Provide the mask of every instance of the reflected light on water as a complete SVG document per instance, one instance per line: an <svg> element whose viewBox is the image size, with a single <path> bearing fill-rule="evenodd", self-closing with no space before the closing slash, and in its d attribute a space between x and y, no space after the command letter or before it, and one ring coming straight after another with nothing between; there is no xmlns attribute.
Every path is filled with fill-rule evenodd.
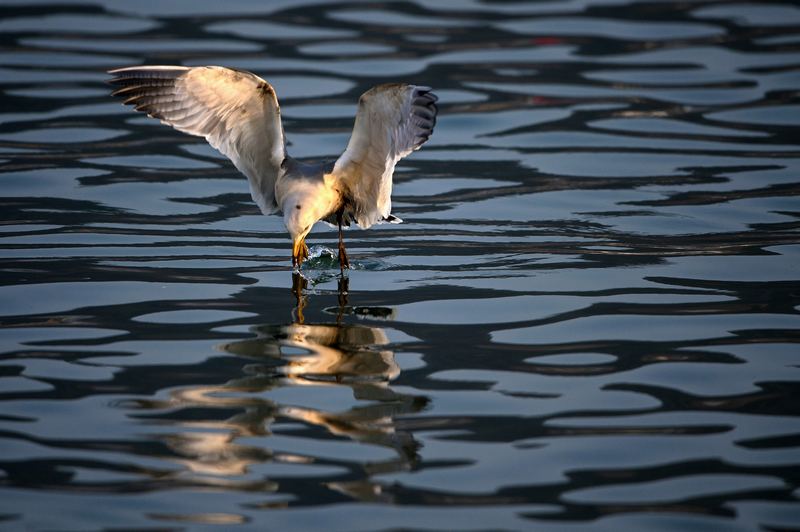
<svg viewBox="0 0 800 532"><path fill-rule="evenodd" d="M281 473L295 465L311 467L321 462L323 471L327 467L326 460L289 449L274 450L268 447L273 424L303 426L305 431L320 429L329 438L346 439L360 445L375 446L389 450L391 456L361 463L357 480L329 483L330 489L372 500L382 491L380 485L370 480L373 475L409 470L416 463L419 445L410 432L397 428L396 417L421 412L429 401L425 396L399 393L392 389L391 382L401 374L385 332L378 327L355 324L325 324L292 323L250 327L254 337L217 346L219 350L251 361L242 368L246 375L217 385L192 386L171 390L169 400L140 402L135 417L146 425L159 425L158 439L163 442L181 469L170 474L176 481L219 488L279 492L281 483L260 477L261 468L277 465ZM314 408L268 399L270 391L308 386L323 387L349 391L358 406L341 409ZM182 411L213 412L238 412L223 419L172 419L170 414ZM220 523L227 519L216 514L185 516L186 521ZM347 457L356 464L362 460L357 450Z"/></svg>

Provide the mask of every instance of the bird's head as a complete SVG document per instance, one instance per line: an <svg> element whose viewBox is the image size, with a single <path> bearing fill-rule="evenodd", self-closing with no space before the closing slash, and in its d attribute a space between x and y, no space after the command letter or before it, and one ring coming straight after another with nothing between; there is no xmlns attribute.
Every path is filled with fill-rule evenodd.
<svg viewBox="0 0 800 532"><path fill-rule="evenodd" d="M315 206L308 194L297 193L286 197L283 202L284 223L293 241L293 253L296 257L299 249L303 246L305 238L310 231L312 227L322 216L315 208Z"/></svg>

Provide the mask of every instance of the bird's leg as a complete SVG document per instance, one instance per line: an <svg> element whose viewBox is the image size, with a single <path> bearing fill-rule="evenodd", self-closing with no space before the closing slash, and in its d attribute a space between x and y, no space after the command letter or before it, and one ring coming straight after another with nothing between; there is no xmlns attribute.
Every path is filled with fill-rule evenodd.
<svg viewBox="0 0 800 532"><path fill-rule="evenodd" d="M339 239L338 246L339 255L340 269L343 275L344 269L349 269L350 265L345 249L343 237L343 230L342 226L343 210L339 210L336 215L338 227L338 235Z"/></svg>

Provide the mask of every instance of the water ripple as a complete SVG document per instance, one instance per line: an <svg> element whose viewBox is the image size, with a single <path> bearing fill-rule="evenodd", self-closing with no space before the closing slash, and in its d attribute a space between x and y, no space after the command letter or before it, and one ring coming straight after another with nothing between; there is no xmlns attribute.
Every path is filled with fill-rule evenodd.
<svg viewBox="0 0 800 532"><path fill-rule="evenodd" d="M176 3L109 0L7 0L0 9L0 203L0 455L3 523L32 530L224 526L231 529L410 529L509 530L792 529L798 522L800 260L798 105L800 50L797 7L776 3L579 0L527 3L445 2L346 3L339 0L194 2L191 14ZM435 136L396 170L393 207L405 223L346 231L352 270L339 275L336 231L320 226L309 235L312 255L301 273L290 271L290 244L280 217L262 217L235 169L201 140L180 135L111 101L104 81L108 67L154 63L219 64L256 70L276 87L293 156L336 157L347 144L358 95L377 82L406 81L436 87L441 108Z"/></svg>

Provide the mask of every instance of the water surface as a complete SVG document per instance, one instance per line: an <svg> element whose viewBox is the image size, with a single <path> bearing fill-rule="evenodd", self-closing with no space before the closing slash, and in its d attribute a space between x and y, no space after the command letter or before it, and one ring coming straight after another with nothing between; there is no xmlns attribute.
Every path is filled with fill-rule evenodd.
<svg viewBox="0 0 800 532"><path fill-rule="evenodd" d="M559 2L433 2L245 1L176 3L103 0L6 0L0 8L0 498L1 526L10 530L210 529L445 530L788 530L800 523L800 268L800 136L800 9L790 3L594 0ZM218 64L254 70L277 88L292 156L313 159L336 157L346 146L359 93L380 82L403 81L433 86L440 97L440 117L432 140L397 168L393 212L406 223L346 232L353 269L344 281L327 250L336 247L336 232L318 226L308 240L320 253L298 277L290 271L290 244L280 217L260 216L242 176L208 145L134 113L109 97L104 70L129 64Z"/></svg>

